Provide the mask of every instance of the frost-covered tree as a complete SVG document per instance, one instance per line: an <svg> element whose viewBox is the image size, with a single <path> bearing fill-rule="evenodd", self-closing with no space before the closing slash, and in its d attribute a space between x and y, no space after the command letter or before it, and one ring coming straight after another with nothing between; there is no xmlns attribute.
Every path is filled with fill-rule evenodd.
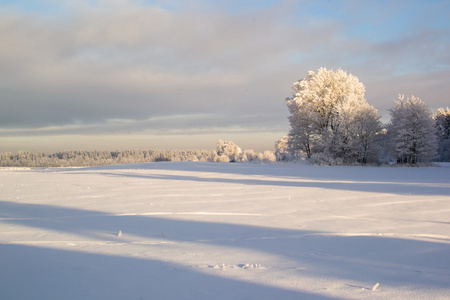
<svg viewBox="0 0 450 300"><path fill-rule="evenodd" d="M437 153L437 142L435 132L435 128L431 110L425 104L422 100L413 96L404 101L404 95L399 95L398 101L394 101L395 107L390 110L391 120L388 126L388 142L391 155L400 163L414 165L420 162L429 162L433 160Z"/></svg>
<svg viewBox="0 0 450 300"><path fill-rule="evenodd" d="M223 156L227 156L228 157L230 162L234 162L239 161L239 158L242 151L240 147L231 141L226 141L218 140L217 149L217 155L223 157ZM223 161L224 157L223 159L220 161Z"/></svg>
<svg viewBox="0 0 450 300"><path fill-rule="evenodd" d="M317 144L318 139L320 135L320 131L314 120L315 110L310 103L306 102L295 101L294 99L287 98L286 103L291 114L289 118L290 124L291 126L289 134L288 145L291 152L295 157L302 151L309 159L312 154L312 150Z"/></svg>
<svg viewBox="0 0 450 300"><path fill-rule="evenodd" d="M381 129L380 117L376 110L366 102L364 97L365 87L356 77L341 70L336 71L320 68L317 73L310 71L305 79L294 83L291 97L285 100L291 114L289 118L290 123L289 142L291 151L303 150L307 157L313 157L317 163L333 164L366 163L373 157L372 153L375 148L376 135Z"/></svg>
<svg viewBox="0 0 450 300"><path fill-rule="evenodd" d="M252 150L247 150L243 151L240 147L231 141L226 141L218 140L215 156L213 161L218 162L268 162L275 161L276 157L273 151L264 151L264 153L259 153Z"/></svg>
<svg viewBox="0 0 450 300"><path fill-rule="evenodd" d="M371 106L366 102L350 96L345 101L339 102L336 106L336 125L332 132L332 141L327 143L325 147L324 153L331 157L341 159L344 164L350 164L355 162L362 163L373 162L379 159L378 135L382 129L382 125L379 119L380 117L376 109Z"/></svg>
<svg viewBox="0 0 450 300"><path fill-rule="evenodd" d="M446 109L442 108L438 109L434 117L435 121L436 131L438 142L438 154L437 159L440 161L450 161L450 109L447 107Z"/></svg>
<svg viewBox="0 0 450 300"><path fill-rule="evenodd" d="M283 136L275 142L275 152L276 160L281 161L285 161L290 159L291 157L291 155L289 149L289 140L288 136Z"/></svg>

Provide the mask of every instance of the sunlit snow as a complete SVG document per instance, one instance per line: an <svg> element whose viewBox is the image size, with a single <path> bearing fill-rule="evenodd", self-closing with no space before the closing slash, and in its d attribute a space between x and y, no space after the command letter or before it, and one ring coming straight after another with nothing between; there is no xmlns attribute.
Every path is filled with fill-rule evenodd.
<svg viewBox="0 0 450 300"><path fill-rule="evenodd" d="M448 299L450 292L450 168L326 167L292 164L196 163L167 162L87 168L13 169L0 169L0 299L354 299Z"/></svg>

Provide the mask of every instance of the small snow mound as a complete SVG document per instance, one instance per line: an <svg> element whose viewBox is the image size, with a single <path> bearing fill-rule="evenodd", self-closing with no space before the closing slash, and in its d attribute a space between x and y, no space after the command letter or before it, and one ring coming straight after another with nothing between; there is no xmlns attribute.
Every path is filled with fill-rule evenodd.
<svg viewBox="0 0 450 300"><path fill-rule="evenodd" d="M239 265L235 265L234 268L248 269L252 269L261 268L260 264L237 264Z"/></svg>

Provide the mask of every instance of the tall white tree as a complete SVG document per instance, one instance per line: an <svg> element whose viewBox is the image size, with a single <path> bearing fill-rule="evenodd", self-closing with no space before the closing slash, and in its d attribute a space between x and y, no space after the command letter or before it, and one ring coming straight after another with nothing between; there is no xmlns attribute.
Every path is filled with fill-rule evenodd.
<svg viewBox="0 0 450 300"><path fill-rule="evenodd" d="M342 163L366 163L370 159L376 135L381 129L380 117L376 110L366 102L364 96L365 88L357 77L342 70L335 71L320 67L317 73L310 71L305 79L294 83L291 97L285 100L291 114L289 118L290 123L289 142L291 150L303 150L308 157L315 155L316 160L319 156L321 161L338 161Z"/></svg>
<svg viewBox="0 0 450 300"><path fill-rule="evenodd" d="M388 127L389 146L391 153L397 161L399 163L414 165L419 162L429 162L433 160L437 153L437 142L435 132L434 122L431 111L421 99L412 96L405 101L403 95L399 95L398 101L394 101L395 107L390 109L391 121Z"/></svg>
<svg viewBox="0 0 450 300"><path fill-rule="evenodd" d="M438 161L450 161L450 109L447 107L446 109L442 108L438 109L436 113L434 118L435 120L436 132L438 140Z"/></svg>

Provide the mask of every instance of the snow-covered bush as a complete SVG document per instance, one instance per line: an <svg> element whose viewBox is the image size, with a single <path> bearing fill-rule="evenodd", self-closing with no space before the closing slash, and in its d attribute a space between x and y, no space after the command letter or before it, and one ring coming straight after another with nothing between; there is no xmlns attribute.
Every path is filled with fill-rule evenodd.
<svg viewBox="0 0 450 300"><path fill-rule="evenodd" d="M344 162L342 158L334 158L324 153L316 153L311 156L311 162L318 165L324 165L335 166L339 166L344 164Z"/></svg>
<svg viewBox="0 0 450 300"><path fill-rule="evenodd" d="M224 154L220 155L217 155L214 160L216 162L230 162L230 160L229 156L228 156Z"/></svg>
<svg viewBox="0 0 450 300"><path fill-rule="evenodd" d="M276 161L276 157L274 152L270 151L264 151L263 156L263 161L268 162L274 162Z"/></svg>
<svg viewBox="0 0 450 300"><path fill-rule="evenodd" d="M239 161L240 153L241 155L242 151L240 147L231 141L226 141L218 140L217 149L217 155L221 156L226 155L224 156L228 156L230 162L234 162Z"/></svg>
<svg viewBox="0 0 450 300"><path fill-rule="evenodd" d="M251 162L276 161L275 154L271 151L266 151L263 153L259 153L252 150L246 150L242 151L240 147L231 141L226 141L218 140L216 155L214 159L215 162Z"/></svg>
<svg viewBox="0 0 450 300"><path fill-rule="evenodd" d="M250 150L244 150L244 152L242 154L242 161L245 162L249 162L258 160L258 152L257 154L254 150L248 149Z"/></svg>
<svg viewBox="0 0 450 300"><path fill-rule="evenodd" d="M399 95L398 101L394 101L395 107L390 110L391 120L388 126L388 145L391 154L398 163L414 165L420 162L430 162L436 157L437 151L437 141L435 133L435 128L431 110L418 98L412 96L405 101L403 95Z"/></svg>
<svg viewBox="0 0 450 300"><path fill-rule="evenodd" d="M276 160L279 161L288 161L292 160L292 156L293 156L289 150L289 137L287 136L283 136L275 142L275 152Z"/></svg>

